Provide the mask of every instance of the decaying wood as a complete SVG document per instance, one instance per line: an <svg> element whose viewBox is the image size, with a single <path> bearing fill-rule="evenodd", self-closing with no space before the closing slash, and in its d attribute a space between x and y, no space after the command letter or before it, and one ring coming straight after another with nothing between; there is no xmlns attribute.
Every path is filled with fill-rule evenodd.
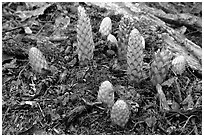
<svg viewBox="0 0 204 137"><path fill-rule="evenodd" d="M156 10L152 8L148 7L143 3L134 3L136 4L128 3L107 3L98 3L92 2L90 3L98 6L115 12L115 14L124 14L128 16L132 17L136 20L137 24L136 24L140 30L145 36L145 40L150 38L153 37L152 34L157 35L158 41L163 41L162 45L167 47L169 49L174 53L176 54L183 55L186 59L188 63L188 64L193 70L197 70L201 75L202 69L202 48L186 38L183 34L180 34L172 28L167 26L166 23L156 16L160 16L164 17L167 15L163 12L159 13L160 10ZM190 19L194 18L194 21L192 20L187 23L190 25L197 24L197 26L195 27L202 28L200 20L196 18L193 16L188 16L190 17L186 19L192 18ZM171 18L172 20L174 19L178 20L182 18L184 18L184 16L177 15L177 17ZM165 32L158 32L157 29L158 27L162 28ZM150 35L146 36L145 34L149 34L150 29L152 31Z"/></svg>
<svg viewBox="0 0 204 137"><path fill-rule="evenodd" d="M201 74L202 69L201 71L202 67L201 64L201 60L197 60L199 59L195 56L194 57L194 53L193 55L194 51L190 51L192 52L192 54L188 54L189 52L188 48L182 46L176 43L174 39L173 38L168 35L170 34L164 34L163 37L165 43L174 54L175 52L175 55L181 55L185 56L185 57L187 61L189 66L195 70L199 70ZM198 55L199 58L200 53L201 52L197 53ZM194 49L196 53L197 50L198 49ZM193 46L190 47L193 48Z"/></svg>
<svg viewBox="0 0 204 137"><path fill-rule="evenodd" d="M150 13L157 17L163 21L170 24L174 24L180 26L185 26L191 29L196 29L197 31L202 32L202 19L199 17L184 13L181 14L177 13L173 14L169 13L166 13L162 10L160 10L146 6L145 4L141 4L143 5L139 7L143 10L141 11L144 11Z"/></svg>

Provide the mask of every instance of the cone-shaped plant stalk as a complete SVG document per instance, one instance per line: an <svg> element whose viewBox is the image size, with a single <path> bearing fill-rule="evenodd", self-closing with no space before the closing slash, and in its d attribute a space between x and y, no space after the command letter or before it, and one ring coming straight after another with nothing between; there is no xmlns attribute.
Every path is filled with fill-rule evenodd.
<svg viewBox="0 0 204 137"><path fill-rule="evenodd" d="M172 70L177 74L182 74L184 72L186 63L186 60L184 56L180 55L181 56L177 56L177 57L173 59L172 64Z"/></svg>
<svg viewBox="0 0 204 137"><path fill-rule="evenodd" d="M109 17L105 17L102 21L100 25L99 32L100 32L102 36L107 36L111 33L112 27L112 23L110 18Z"/></svg>
<svg viewBox="0 0 204 137"><path fill-rule="evenodd" d="M130 34L129 39L127 51L127 72L129 80L131 81L135 80L134 81L138 82L142 79L144 75L143 66L143 56L144 58L143 51L145 45L144 40L144 39L141 35L137 29L133 29Z"/></svg>
<svg viewBox="0 0 204 137"><path fill-rule="evenodd" d="M113 106L111 110L111 119L113 123L118 125L119 126L124 127L128 121L129 120L130 112L129 108L127 104L124 100L117 100Z"/></svg>
<svg viewBox="0 0 204 137"><path fill-rule="evenodd" d="M160 110L169 110L169 108L168 104L166 100L165 94L163 92L161 85L160 85L165 79L170 67L170 60L172 57L170 50L164 49L160 51L159 51L154 55L154 59L151 65L151 81L154 86L156 86L157 91L159 96L160 104Z"/></svg>
<svg viewBox="0 0 204 137"><path fill-rule="evenodd" d="M92 29L90 24L90 20L88 16L86 15L85 10L83 7L79 6L78 9L78 16L77 33L77 43L78 41L77 49L78 57L81 64L85 64L88 60L92 60L93 57L94 45L92 34Z"/></svg>
<svg viewBox="0 0 204 137"><path fill-rule="evenodd" d="M107 38L107 41L111 41L109 42L116 44L118 48L118 44L117 40L114 35L110 34L109 34Z"/></svg>
<svg viewBox="0 0 204 137"><path fill-rule="evenodd" d="M114 89L112 84L108 81L104 81L99 88L97 100L101 102L106 105L107 105L108 108L111 108L113 106L114 102Z"/></svg>
<svg viewBox="0 0 204 137"><path fill-rule="evenodd" d="M172 57L171 52L168 50L164 50L164 49L160 51L159 51L154 55L154 59L151 65L151 81L154 86L158 85L156 84L161 84L164 80L165 79L170 67L170 60Z"/></svg>
<svg viewBox="0 0 204 137"><path fill-rule="evenodd" d="M121 19L121 20L119 24L118 40L118 46L119 62L121 62L123 64L124 62L122 61L126 61L127 49L128 45L129 35L132 30L134 27L134 23L132 18L125 16Z"/></svg>
<svg viewBox="0 0 204 137"><path fill-rule="evenodd" d="M46 60L44 56L40 50L35 47L32 47L29 51L29 62L32 68L35 72L42 73L42 69L46 69L46 70L48 69L48 65Z"/></svg>

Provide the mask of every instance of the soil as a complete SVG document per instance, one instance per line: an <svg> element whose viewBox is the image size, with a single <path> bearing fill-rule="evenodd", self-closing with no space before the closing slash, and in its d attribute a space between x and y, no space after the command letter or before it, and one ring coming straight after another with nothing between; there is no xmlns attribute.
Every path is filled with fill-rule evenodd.
<svg viewBox="0 0 204 137"><path fill-rule="evenodd" d="M143 80L139 83L132 84L128 82L127 76L123 70L114 69L114 62L117 55L117 50L104 39L98 31L100 24L104 17L109 16L112 21L112 34L117 37L119 22L123 15L119 14L116 15L104 8L82 2L78 3L56 3L36 4L30 5L24 2L9 3L2 3L2 58L2 134L5 135L28 134L26 135L41 134L58 135L64 134L107 135L120 134L127 135L133 134L144 135L158 134L162 135L171 134L180 134L184 135L189 134L202 134L202 102L202 77L197 77L188 66L182 75L177 76L170 70L166 79L177 78L177 83L166 82L170 84L162 87L168 101L173 101L170 111L160 111L159 101L156 89L152 84L149 77ZM118 91L115 94L115 101L121 97L120 93L122 89L126 90L125 96L130 100L137 103L139 106L137 111L131 110L131 114L128 122L124 128L111 123L110 112L103 104L97 102L97 94L101 83L106 80L110 81ZM93 40L95 44L94 57L92 61L86 66L80 66L76 52L77 35L76 28L78 18L77 13L77 8L79 5L83 6L91 21ZM42 74L33 71L29 64L28 53L30 47L36 47L44 54L50 68ZM198 3L170 3L168 4L181 13L189 13L196 16L202 17L202 11L196 10L194 5ZM190 40L202 47L202 34L198 31L187 29L185 36ZM144 51L145 55L144 62L151 63L153 54L159 46L152 48L150 44L152 40L145 39L146 46ZM56 23L61 15L70 17L66 28L59 31L56 28ZM16 11L32 11L30 17L24 20ZM192 110L182 102L190 96L193 103ZM45 4L49 4L43 11L34 16L34 11L39 8L42 8ZM151 7L159 8L156 3L144 3ZM29 26L32 31L31 35L28 30L24 26ZM181 101L177 92L179 90L181 93ZM179 28L172 25L171 28ZM57 39L59 32L61 37Z"/></svg>

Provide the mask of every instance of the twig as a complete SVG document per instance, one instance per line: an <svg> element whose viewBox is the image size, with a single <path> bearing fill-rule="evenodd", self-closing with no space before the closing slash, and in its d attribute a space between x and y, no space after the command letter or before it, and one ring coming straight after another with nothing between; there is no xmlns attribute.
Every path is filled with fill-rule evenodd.
<svg viewBox="0 0 204 137"><path fill-rule="evenodd" d="M141 124L146 122L144 121L139 121L135 123L133 127L130 131L133 131L138 124Z"/></svg>
<svg viewBox="0 0 204 137"><path fill-rule="evenodd" d="M191 74L192 75L196 78L198 77L194 75L193 72L192 73L188 67L187 69Z"/></svg>
<svg viewBox="0 0 204 137"><path fill-rule="evenodd" d="M186 118L187 118L189 117L181 112L177 111L170 111L167 113L171 113L169 112L174 113L166 118L168 119L178 114L184 116Z"/></svg>
<svg viewBox="0 0 204 137"><path fill-rule="evenodd" d="M11 29L5 30L2 31L2 33L10 32L15 30L20 29L27 26L28 25L21 25L23 26L19 26Z"/></svg>
<svg viewBox="0 0 204 137"><path fill-rule="evenodd" d="M43 96L45 96L47 93L49 89L52 89L50 88L54 86L50 85L46 90Z"/></svg>
<svg viewBox="0 0 204 137"><path fill-rule="evenodd" d="M17 12L9 7L3 7L6 9L12 12L13 13Z"/></svg>
<svg viewBox="0 0 204 137"><path fill-rule="evenodd" d="M43 29L44 28L46 24L44 24L40 29L38 32L39 33L36 33L35 37L37 37Z"/></svg>
<svg viewBox="0 0 204 137"><path fill-rule="evenodd" d="M83 97L82 100L86 105L90 106L101 105L103 103L101 102L91 102L93 103L87 102Z"/></svg>
<svg viewBox="0 0 204 137"><path fill-rule="evenodd" d="M195 116L196 115L191 115L186 121L184 125L181 129L182 132L180 134L184 132L186 126L191 118Z"/></svg>
<svg viewBox="0 0 204 137"><path fill-rule="evenodd" d="M193 129L195 134L198 135L198 130L195 122L195 118L192 118L191 121L194 126L194 128Z"/></svg>
<svg viewBox="0 0 204 137"><path fill-rule="evenodd" d="M8 112L10 108L9 106L6 111L2 120L2 124L3 123Z"/></svg>
<svg viewBox="0 0 204 137"><path fill-rule="evenodd" d="M165 130L159 123L158 127L160 130L166 134L168 134L167 130L166 132Z"/></svg>
<svg viewBox="0 0 204 137"><path fill-rule="evenodd" d="M197 31L188 32L190 33L184 34L187 36L191 35L195 33L200 33L200 32L196 30Z"/></svg>
<svg viewBox="0 0 204 137"><path fill-rule="evenodd" d="M177 78L175 81L176 87L179 97L179 102L183 101L182 100L182 99L179 83L178 85Z"/></svg>
<svg viewBox="0 0 204 137"><path fill-rule="evenodd" d="M53 129L55 128L61 124L59 121L55 126L53 126L51 130L55 130Z"/></svg>
<svg viewBox="0 0 204 137"><path fill-rule="evenodd" d="M18 80L19 80L22 72L23 72L28 65L29 64L28 62L20 72L19 71Z"/></svg>
<svg viewBox="0 0 204 137"><path fill-rule="evenodd" d="M186 135L192 135L190 134L194 131L194 127L193 129Z"/></svg>
<svg viewBox="0 0 204 137"><path fill-rule="evenodd" d="M29 63L27 63L24 67L19 73L17 80L18 81L19 81L21 74L25 69ZM21 82L17 82L17 85L16 86L18 87L20 83ZM21 92L20 93L21 95Z"/></svg>
<svg viewBox="0 0 204 137"><path fill-rule="evenodd" d="M45 26L49 21L46 21L45 23L38 32L39 33L36 33L35 37L37 37L41 31L42 31ZM54 16L54 14L53 14L50 20L52 20L52 19Z"/></svg>
<svg viewBox="0 0 204 137"><path fill-rule="evenodd" d="M37 104L41 112L43 117L45 117L45 116L38 102Z"/></svg>

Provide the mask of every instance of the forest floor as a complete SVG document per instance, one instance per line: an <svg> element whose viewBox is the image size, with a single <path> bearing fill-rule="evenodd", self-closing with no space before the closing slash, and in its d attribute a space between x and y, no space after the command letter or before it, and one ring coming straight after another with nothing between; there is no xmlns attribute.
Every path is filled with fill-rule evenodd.
<svg viewBox="0 0 204 137"><path fill-rule="evenodd" d="M81 3L28 3L22 2L12 3L2 3L2 84L2 134L6 135L10 134L14 135L19 134L45 134L54 135L65 134L106 135L121 134L125 135L136 134L143 135L148 134L158 134L162 135L171 134L180 134L184 135L191 134L202 134L202 78L195 75L190 67L186 67L186 69L182 75L177 76L170 70L166 79L177 79L177 83L166 84L163 88L166 98L171 102L171 111L160 111L159 101L156 89L151 83L149 78L146 79L139 83L133 85L128 83L127 76L121 71L113 70L114 60L116 54L114 50L108 48L108 43L100 35L98 31L101 21L108 15L112 21L112 34L117 36L118 25L123 15L116 15L112 14L107 10L91 4ZM130 118L126 126L122 128L116 125L112 124L109 113L102 104L97 104L97 94L100 84L108 79L116 88L121 90L125 89L137 94L138 112L131 113ZM83 6L86 10L87 15L90 17L95 48L93 61L89 66L83 67L79 65L75 50L76 41L76 27L78 18L77 13L77 5ZM34 73L29 65L28 54L29 47L37 47L43 54L47 60L53 73L45 75ZM170 3L169 5L180 13L188 13L197 16L202 17L202 11L196 3ZM202 48L202 35L200 32L186 28L184 35ZM151 48L146 45L145 50L145 59L148 64L152 61L152 54L156 51L151 51ZM143 3L151 7L158 8L156 3ZM185 98L192 102L191 106L184 104ZM179 102L177 90L180 90L182 99ZM56 29L61 26L67 26L64 30ZM121 96L117 91L115 101ZM173 29L178 27L176 26L170 25Z"/></svg>

